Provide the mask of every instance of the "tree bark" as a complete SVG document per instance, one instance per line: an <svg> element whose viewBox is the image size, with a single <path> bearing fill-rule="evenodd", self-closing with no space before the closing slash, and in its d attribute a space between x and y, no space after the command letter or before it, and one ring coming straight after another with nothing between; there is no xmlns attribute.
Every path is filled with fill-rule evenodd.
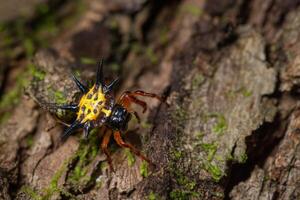
<svg viewBox="0 0 300 200"><path fill-rule="evenodd" d="M179 1L107 1L89 1L85 11L75 26L56 39L51 49L38 51L33 60L36 71L19 105L14 109L12 117L2 125L0 133L0 197L4 199L298 199L300 195L300 146L298 101L300 80L299 54L300 18L299 1L294 0L282 1L269 0ZM70 123L75 116L57 109L52 105L78 102L80 94L71 79L72 72L79 75L80 80L86 80L89 86L95 78L96 67L92 62L102 56L105 60L104 69L108 81L120 74L121 82L116 91L116 98L125 90L140 89L162 95L165 99L164 103L145 98L150 108L142 117L142 123L138 125L134 118L129 125L129 130L123 137L146 154L156 166L149 166L134 155L111 142L110 149L116 173L110 172L106 159L100 148L103 133L98 129L92 132L88 140L83 139L81 130L64 141L59 138L65 127L59 122Z"/></svg>

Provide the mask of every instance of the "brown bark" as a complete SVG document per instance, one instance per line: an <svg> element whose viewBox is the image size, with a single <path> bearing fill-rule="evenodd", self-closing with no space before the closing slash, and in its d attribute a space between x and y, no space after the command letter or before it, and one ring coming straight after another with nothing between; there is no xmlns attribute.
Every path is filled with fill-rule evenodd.
<svg viewBox="0 0 300 200"><path fill-rule="evenodd" d="M2 125L0 133L0 197L4 199L296 199L300 198L299 118L298 101L299 93L299 68L298 64L300 11L298 1L247 0L203 1L192 0L188 1L151 1L144 3L140 1L89 1L87 9L74 27L67 31L54 42L51 50L41 50L34 56L34 64L43 77L33 77L20 104L14 109L12 117ZM104 155L100 150L102 135L100 131L92 133L88 140L83 140L81 130L64 141L59 140L64 128L58 121L71 122L74 115L53 108L52 103L66 103L77 102L79 97L77 89L71 79L71 73L80 72L80 80L93 80L95 75L95 66L80 63L80 57L96 58L100 56L105 58L105 73L108 78L113 78L119 73L122 79L115 96L128 89L140 89L161 94L166 98L166 103L148 100L150 110L143 116L141 126L131 122L129 130L124 136L126 140L145 152L155 165L146 167L137 156L134 163L131 155L113 142L109 144L116 173L110 172Z"/></svg>

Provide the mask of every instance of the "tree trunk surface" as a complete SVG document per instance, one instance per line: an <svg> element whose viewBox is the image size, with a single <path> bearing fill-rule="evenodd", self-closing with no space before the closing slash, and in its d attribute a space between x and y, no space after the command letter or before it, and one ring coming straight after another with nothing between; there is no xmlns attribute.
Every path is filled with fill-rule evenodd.
<svg viewBox="0 0 300 200"><path fill-rule="evenodd" d="M32 62L37 70L19 103L12 112L12 117L0 127L0 199L104 199L252 199L268 199L300 199L300 114L298 101L300 92L300 1L292 0L283 1L269 0L227 0L149 1L135 0L125 1L87 1L86 9L74 26L55 39L49 49L41 49L36 53ZM123 134L124 139L142 151L156 166L149 165L133 154L117 145L112 139L109 145L115 172L110 171L105 156L100 149L103 133L98 129L92 132L86 141L80 129L63 142L60 137L66 127L61 123L70 123L75 116L56 108L52 105L78 102L80 95L71 77L72 72L89 86L95 79L96 65L91 61L104 58L104 71L107 82L120 75L121 81L116 90L116 99L123 91L139 89L159 94L166 100L162 103L145 97L149 108L144 115L139 107L133 107L141 114L142 122L138 124L136 118L131 120L128 131Z"/></svg>

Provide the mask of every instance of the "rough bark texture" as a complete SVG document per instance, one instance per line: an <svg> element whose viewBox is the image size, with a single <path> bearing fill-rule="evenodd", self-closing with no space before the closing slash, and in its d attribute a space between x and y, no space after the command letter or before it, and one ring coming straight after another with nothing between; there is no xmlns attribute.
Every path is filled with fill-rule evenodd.
<svg viewBox="0 0 300 200"><path fill-rule="evenodd" d="M15 108L10 119L1 125L0 136L0 199L196 199L300 199L300 117L298 100L299 96L300 14L299 1L253 0L231 0L147 1L133 0L127 1L93 0L86 3L86 9L75 25L58 37L48 50L42 49L35 54L33 61L36 70L19 104ZM150 109L144 114L140 125L133 119L124 138L148 155L156 166L148 166L138 158L111 142L109 146L116 172L112 173L108 168L106 158L99 149L102 137L101 129L93 131L88 140L84 140L80 131L62 142L60 137L65 127L59 122L71 122L75 115L54 108L53 104L76 103L80 95L71 78L71 72L90 85L95 76L95 66L91 60L81 62L84 57L96 59L103 57L105 61L105 74L108 80L118 75L122 78L115 96L126 90L140 89L165 96L166 104L146 99Z"/></svg>

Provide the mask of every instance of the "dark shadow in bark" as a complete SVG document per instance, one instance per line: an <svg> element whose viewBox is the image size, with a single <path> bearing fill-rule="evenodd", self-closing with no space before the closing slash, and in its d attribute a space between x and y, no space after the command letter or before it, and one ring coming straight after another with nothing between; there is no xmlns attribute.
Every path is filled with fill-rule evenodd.
<svg viewBox="0 0 300 200"><path fill-rule="evenodd" d="M229 194L233 188L233 187L242 182L248 179L251 175L251 173L256 165L262 168L266 160L271 154L272 152L277 146L283 137L286 129L287 125L285 120L281 118L280 114L277 114L273 122L265 122L261 127L254 131L251 135L246 138L247 150L246 155L247 153L247 161L244 163L232 163L230 170L227 183L225 189L225 200L229 200Z"/></svg>

